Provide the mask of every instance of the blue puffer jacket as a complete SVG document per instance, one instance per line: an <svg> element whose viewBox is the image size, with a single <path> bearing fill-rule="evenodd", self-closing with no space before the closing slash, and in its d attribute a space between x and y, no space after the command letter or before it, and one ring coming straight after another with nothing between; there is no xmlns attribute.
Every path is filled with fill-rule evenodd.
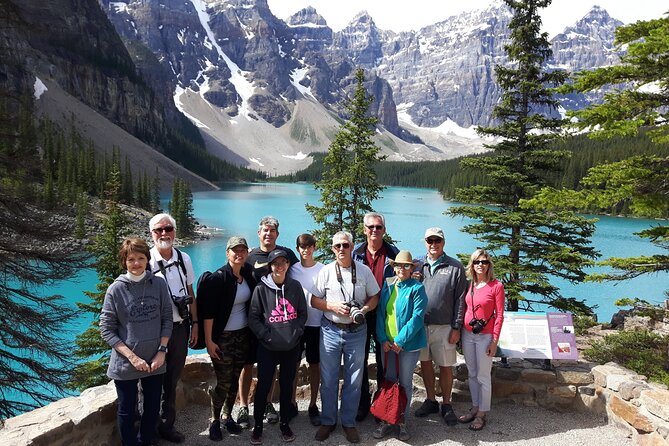
<svg viewBox="0 0 669 446"><path fill-rule="evenodd" d="M420 349L428 345L423 321L427 303L427 297L424 286L417 280L411 278L401 282L397 281L398 294L395 303L395 315L398 332L394 342L407 352ZM395 284L396 278L391 278L384 281L380 302L377 307L376 332L378 340L382 344L389 340L385 329L386 309L392 288Z"/></svg>

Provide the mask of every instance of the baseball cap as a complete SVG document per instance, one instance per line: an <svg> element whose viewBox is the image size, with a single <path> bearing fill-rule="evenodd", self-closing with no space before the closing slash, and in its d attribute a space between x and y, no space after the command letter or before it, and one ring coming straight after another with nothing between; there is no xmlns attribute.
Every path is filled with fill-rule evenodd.
<svg viewBox="0 0 669 446"><path fill-rule="evenodd" d="M424 238L426 239L431 236L435 236L440 238L443 240L445 239L444 234L442 229L438 227L430 227L432 228L428 228L425 232Z"/></svg>
<svg viewBox="0 0 669 446"><path fill-rule="evenodd" d="M248 250L248 245L246 241L243 237L237 236L233 236L229 238L226 246L226 250L234 248L238 246L243 246L247 248Z"/></svg>
<svg viewBox="0 0 669 446"><path fill-rule="evenodd" d="M282 257L286 259L288 259L288 255L285 250L281 249L276 249L272 251L271 251L269 255L268 256L268 264L270 264L275 260L280 257Z"/></svg>

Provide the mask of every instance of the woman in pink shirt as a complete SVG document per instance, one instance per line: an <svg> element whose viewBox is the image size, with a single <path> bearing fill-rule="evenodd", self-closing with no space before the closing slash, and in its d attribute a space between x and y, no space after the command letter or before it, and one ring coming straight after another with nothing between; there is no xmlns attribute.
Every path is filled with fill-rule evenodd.
<svg viewBox="0 0 669 446"><path fill-rule="evenodd" d="M477 431L483 429L486 423L486 414L490 410L492 390L491 379L492 360L497 350L497 345L502 326L505 299L504 288L501 282L495 279L492 261L489 254L483 249L477 249L471 256L466 272L471 281L470 286L465 298L465 305L466 309L462 337L462 346L469 377L469 386L472 399L472 407L468 413L459 417L459 421L463 423L471 423L469 429Z"/></svg>

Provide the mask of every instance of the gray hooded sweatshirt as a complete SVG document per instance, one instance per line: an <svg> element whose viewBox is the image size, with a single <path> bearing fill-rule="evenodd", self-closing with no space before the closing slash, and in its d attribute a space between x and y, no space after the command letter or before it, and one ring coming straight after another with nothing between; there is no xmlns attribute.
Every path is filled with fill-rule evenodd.
<svg viewBox="0 0 669 446"><path fill-rule="evenodd" d="M117 352L113 347L120 342L124 342L138 357L150 362L156 354L160 345L161 337L170 337L172 330L172 303L164 280L147 271L143 279L135 283L124 275L119 276L107 289L99 322L101 336L112 348L107 377L116 380L130 380L165 373L165 363L160 369L150 372L139 372L127 358Z"/></svg>

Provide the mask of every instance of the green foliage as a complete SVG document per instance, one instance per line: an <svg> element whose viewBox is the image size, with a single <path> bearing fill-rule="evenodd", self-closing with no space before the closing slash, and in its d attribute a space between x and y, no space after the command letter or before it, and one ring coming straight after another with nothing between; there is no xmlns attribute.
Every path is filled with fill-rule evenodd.
<svg viewBox="0 0 669 446"><path fill-rule="evenodd" d="M552 95L552 88L561 84L566 76L565 72L544 70L544 65L551 52L546 33L540 33L539 9L551 4L549 0L505 1L515 14L510 24L511 42L505 47L509 58L509 66L496 66L497 80L504 91L499 105L494 108L494 116L499 122L498 126L478 129L480 135L493 136L500 142L486 146L494 151L485 156L463 158L461 162L462 170L477 171L485 177L486 181L456 191L456 199L471 204L449 209L447 215L471 218L479 222L466 225L463 230L482 242L484 247L495 255L497 275L505 285L509 309L517 310L521 301L524 309L531 310L533 303L540 303L576 313L591 314L591 309L582 301L562 296L558 288L550 282L549 277L554 276L573 282L580 282L586 277L583 268L591 264L597 253L589 244L594 228L594 222L567 211L546 212L521 205L522 200L532 198L542 186L555 179L554 173L560 169L570 152L554 148L553 144L560 139L559 131L563 123L562 119L551 117L559 105ZM496 204L493 208L483 205Z"/></svg>
<svg viewBox="0 0 669 446"><path fill-rule="evenodd" d="M599 325L598 321L594 317L585 315L575 314L574 313L573 318L575 334L580 336L586 333L587 329Z"/></svg>
<svg viewBox="0 0 669 446"><path fill-rule="evenodd" d="M172 197L168 204L168 210L175 220L177 228L181 237L190 237L194 235L195 231L195 221L193 213L193 199L191 190L189 184L184 180L177 177L174 182L173 188Z"/></svg>
<svg viewBox="0 0 669 446"><path fill-rule="evenodd" d="M364 89L364 72L360 68L356 72L357 85L353 97L348 103L346 109L349 115L348 120L343 123L335 137L323 162L324 170L321 180L316 183L316 187L321 193L321 206L306 204L307 211L311 214L319 228L313 232L318 241L318 246L325 253L329 253L330 239L337 231L344 230L350 232L355 238L362 233L363 215L372 210L371 202L378 197L383 187L378 182L374 167L383 157L379 155L380 149L374 144L373 139L377 119L366 114L373 99Z"/></svg>
<svg viewBox="0 0 669 446"><path fill-rule="evenodd" d="M578 129L589 129L594 137L608 137L616 135L634 135L643 127L654 127L650 134L653 140L659 143L669 142L669 54L669 15L663 18L640 22L616 28L616 44L627 48L618 65L576 73L572 84L564 86L560 91L565 92L575 91L584 92L596 90L606 86L614 86L615 90L605 95L604 103L592 105L582 110L571 112L569 115L577 118L572 125Z"/></svg>
<svg viewBox="0 0 669 446"><path fill-rule="evenodd" d="M640 330L636 331L625 331L607 336L602 341L594 341L591 346L583 351L584 357L591 361L600 363L615 362L640 374L647 376L650 380L669 385L669 336L662 336L647 330Z"/></svg>
<svg viewBox="0 0 669 446"><path fill-rule="evenodd" d="M95 266L99 280L95 291L85 292L90 302L77 304L82 311L92 313L93 319L91 327L76 337L77 348L74 355L82 360L76 367L70 386L79 390L83 390L91 386L104 384L108 381L106 371L110 353L110 347L101 339L98 323L106 291L109 286L123 271L118 260L118 251L121 241L127 232L127 221L119 206L119 202L122 190L121 173L117 163L111 165L109 179L106 186L107 196L104 212L103 231L96 238L91 250L96 259Z"/></svg>

